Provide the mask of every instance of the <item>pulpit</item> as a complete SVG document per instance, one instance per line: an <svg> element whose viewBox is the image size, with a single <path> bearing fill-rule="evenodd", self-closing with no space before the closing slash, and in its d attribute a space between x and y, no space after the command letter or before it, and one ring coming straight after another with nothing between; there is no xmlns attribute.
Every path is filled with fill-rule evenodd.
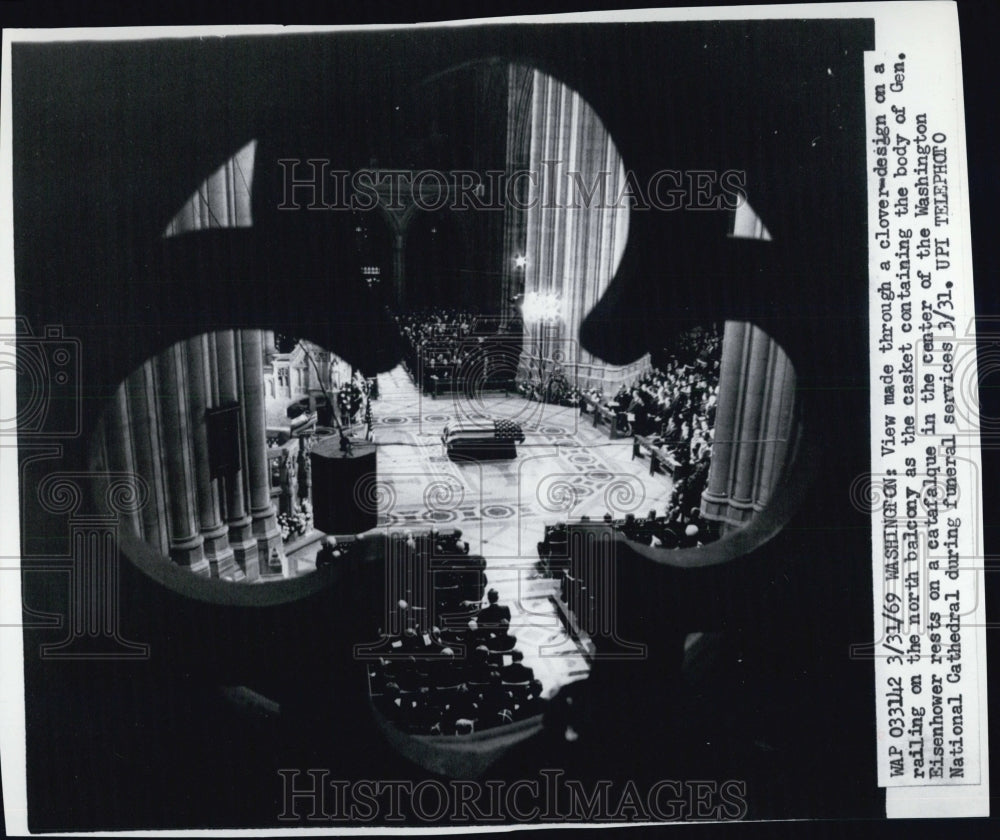
<svg viewBox="0 0 1000 840"><path fill-rule="evenodd" d="M314 526L327 534L345 535L365 532L377 526L378 511L374 500L377 477L376 445L369 441L352 441L349 449L342 448L339 436L331 436L316 442L310 453Z"/></svg>

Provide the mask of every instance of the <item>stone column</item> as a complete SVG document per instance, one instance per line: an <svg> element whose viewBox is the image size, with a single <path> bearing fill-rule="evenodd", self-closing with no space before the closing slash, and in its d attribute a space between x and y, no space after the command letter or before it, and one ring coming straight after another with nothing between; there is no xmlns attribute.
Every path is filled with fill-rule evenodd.
<svg viewBox="0 0 1000 840"><path fill-rule="evenodd" d="M737 390L741 376L748 323L727 321L724 327L718 396L710 466L707 486L702 498L702 512L709 519L726 520L727 514L731 474L733 466L737 418L742 396Z"/></svg>
<svg viewBox="0 0 1000 840"><path fill-rule="evenodd" d="M188 386L188 399L187 403L192 440L201 534L204 542L204 550L212 577L232 577L236 569L234 552L229 543L228 528L221 515L219 489L210 472L210 457L207 430L206 413L211 397L211 369L207 351L210 335L200 335L185 342L187 364Z"/></svg>
<svg viewBox="0 0 1000 840"><path fill-rule="evenodd" d="M247 470L250 484L250 512L252 519L252 531L257 541L260 573L267 576L281 575L284 553L275 513L271 501L266 435L263 387L263 342L261 330L246 329L238 331L242 359L243 415L246 433Z"/></svg>
<svg viewBox="0 0 1000 840"><path fill-rule="evenodd" d="M103 443L104 451L104 468L110 472L129 473L137 473L132 451L133 447L131 422L129 417L128 400L126 387L124 383L116 393L105 415ZM139 510L126 510L120 515L122 523L133 530L139 536L144 538L143 522ZM142 475L141 478L149 483L150 475Z"/></svg>
<svg viewBox="0 0 1000 840"><path fill-rule="evenodd" d="M528 198L527 179L514 173L528 172L530 165L532 108L534 79L534 70L524 65L512 64L508 68L507 118L505 163L506 177L512 179L518 194L515 201L504 200L504 216L503 247L501 271L501 309L505 323L521 314L513 298L522 291L525 281L525 267L515 265L514 260L517 255L527 256L527 214Z"/></svg>
<svg viewBox="0 0 1000 840"><path fill-rule="evenodd" d="M300 499L308 500L310 507L312 506L312 485L311 460L309 456L313 443L313 436L311 434L302 436L299 440L299 448L298 469L299 493Z"/></svg>
<svg viewBox="0 0 1000 840"><path fill-rule="evenodd" d="M404 278L405 262L405 233L394 233L392 241L392 278L395 306L401 309L405 306L405 282Z"/></svg>
<svg viewBox="0 0 1000 840"><path fill-rule="evenodd" d="M731 485L730 508L743 521L749 520L759 508L755 503L759 501L755 479L757 475L757 459L766 444L760 437L761 422L768 386L767 375L769 367L768 363L772 342L770 338L758 328L751 326L749 330L749 340L739 387L742 404L738 437L735 469Z"/></svg>
<svg viewBox="0 0 1000 840"><path fill-rule="evenodd" d="M197 492L187 404L188 398L185 371L184 342L171 347L156 358L155 367L158 383L158 403L160 415L160 458L166 467L167 487L167 506L171 559L199 574L208 575L209 567L205 555L197 508Z"/></svg>
<svg viewBox="0 0 1000 840"><path fill-rule="evenodd" d="M235 562L240 566L249 581L257 580L260 576L257 540L252 531L252 519L247 507L246 477L247 469L246 454L243 450L242 467L239 471L222 479L223 484L229 544L233 550ZM226 330L215 333L212 337L214 344L219 406L242 402L239 381L241 372L240 355L234 331Z"/></svg>
<svg viewBox="0 0 1000 840"><path fill-rule="evenodd" d="M790 450L789 441L795 437L795 375L793 367L781 347L762 330L746 322L726 322L724 333L718 399L708 484L702 496L702 512L705 517L739 527L765 507L780 477Z"/></svg>
<svg viewBox="0 0 1000 840"><path fill-rule="evenodd" d="M789 376L794 376L794 371L788 356L779 350L771 354L771 369L768 376L768 392L761 427L761 436L767 445L762 457L758 459L758 472L755 482L758 487L773 488L781 476L782 470L789 453L795 428L794 417L794 390L786 386Z"/></svg>
<svg viewBox="0 0 1000 840"><path fill-rule="evenodd" d="M140 510L141 534L145 541L165 556L169 555L170 549L166 495L167 485L164 465L160 457L161 451L159 413L156 395L157 391L155 369L152 361L148 361L124 381L124 394L131 430L135 471L149 483L149 498L146 505Z"/></svg>

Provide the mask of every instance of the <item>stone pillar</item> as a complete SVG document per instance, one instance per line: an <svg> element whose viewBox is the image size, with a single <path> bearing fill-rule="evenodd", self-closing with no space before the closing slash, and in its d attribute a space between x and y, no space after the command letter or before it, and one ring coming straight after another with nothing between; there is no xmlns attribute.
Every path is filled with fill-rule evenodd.
<svg viewBox="0 0 1000 840"><path fill-rule="evenodd" d="M738 527L764 508L781 476L790 447L798 432L795 421L795 373L787 355L763 330L744 322L727 322L724 331L717 409L710 466L707 487L702 496L702 513L707 518Z"/></svg>
<svg viewBox="0 0 1000 840"><path fill-rule="evenodd" d="M124 394L131 431L135 471L148 482L150 492L147 504L140 509L141 535L146 542L166 557L170 551L166 495L167 481L164 472L165 466L159 458L162 451L155 369L152 361L148 361L124 381Z"/></svg>
<svg viewBox="0 0 1000 840"><path fill-rule="evenodd" d="M209 567L205 555L197 508L197 492L187 405L188 395L185 371L184 342L172 346L156 358L155 366L158 383L158 402L160 414L160 457L166 468L170 555L175 562L199 574L208 575Z"/></svg>
<svg viewBox="0 0 1000 840"><path fill-rule="evenodd" d="M131 422L129 414L127 390L124 383L117 391L105 416L103 444L104 454L103 468L110 472L129 473L136 474L137 470L132 452L133 447ZM122 523L133 530L141 537L145 538L142 519L138 508L125 511L120 515ZM149 482L150 475L141 475L143 479Z"/></svg>
<svg viewBox="0 0 1000 840"><path fill-rule="evenodd" d="M605 292L622 257L628 237L629 213L628 202L618 200L626 188L625 166L611 136L594 110L574 91L549 75L535 70L530 88L531 108L524 116L530 133L528 170L537 174L537 183L529 184L524 238L527 261L524 271L525 295L535 292L560 295L565 342L563 365L590 364L596 360L576 341L583 321ZM585 199L575 183L594 194Z"/></svg>
<svg viewBox="0 0 1000 840"><path fill-rule="evenodd" d="M242 357L243 416L246 433L247 470L250 484L250 509L253 533L257 541L260 572L267 577L281 575L284 553L275 513L271 501L265 422L265 413L263 389L263 339L261 330L239 330L239 340Z"/></svg>
<svg viewBox="0 0 1000 840"><path fill-rule="evenodd" d="M405 305L405 281L404 277L405 267L405 233L394 233L392 241L392 278L395 306L401 310Z"/></svg>
<svg viewBox="0 0 1000 840"><path fill-rule="evenodd" d="M241 567L248 580L253 581L260 577L258 547L252 528L252 521L247 504L247 462L245 451L241 470L222 479L224 494L229 543L234 553L235 562ZM219 406L241 402L241 386L239 381L241 375L240 354L234 330L216 332L212 337L214 344Z"/></svg>
<svg viewBox="0 0 1000 840"><path fill-rule="evenodd" d="M755 503L767 501L759 498L755 480L757 476L757 460L766 444L761 438L760 429L767 388L768 361L773 341L757 327L749 326L747 331L748 337L744 354L744 366L738 389L742 405L738 434L735 469L732 475L729 503L732 518L734 512L740 520L749 520L755 512Z"/></svg>
<svg viewBox="0 0 1000 840"><path fill-rule="evenodd" d="M785 386L790 377L794 377L794 370L786 354L778 348L771 355L771 369L767 377L768 389L761 425L761 436L768 444L763 456L758 460L756 486L771 488L777 483L787 458L792 451L797 428L794 416L794 389Z"/></svg>
<svg viewBox="0 0 1000 840"><path fill-rule="evenodd" d="M515 265L514 260L517 255L527 256L527 217L528 197L527 179L518 175L512 184L518 193L516 201L504 201L503 236L503 247L501 271L501 302L504 324L521 314L513 298L524 290L526 267ZM515 173L528 172L531 164L531 135L534 70L524 65L512 64L508 66L507 93L507 114L505 168L507 178L515 178Z"/></svg>
<svg viewBox="0 0 1000 840"><path fill-rule="evenodd" d="M289 515L297 514L300 508L298 496L298 441L294 439L287 443L281 463L282 489L282 506Z"/></svg>
<svg viewBox="0 0 1000 840"><path fill-rule="evenodd" d="M211 576L231 578L237 569L233 550L229 544L228 528L221 515L219 491L217 484L210 475L210 457L207 430L206 413L211 397L211 368L207 352L210 335L200 335L185 342L188 382L188 399L187 404L193 446L200 526L206 558L208 562Z"/></svg>
<svg viewBox="0 0 1000 840"><path fill-rule="evenodd" d="M311 434L302 436L299 440L298 471L299 495L300 499L308 501L311 508L312 502L312 485L311 462L309 455L313 445L313 438Z"/></svg>

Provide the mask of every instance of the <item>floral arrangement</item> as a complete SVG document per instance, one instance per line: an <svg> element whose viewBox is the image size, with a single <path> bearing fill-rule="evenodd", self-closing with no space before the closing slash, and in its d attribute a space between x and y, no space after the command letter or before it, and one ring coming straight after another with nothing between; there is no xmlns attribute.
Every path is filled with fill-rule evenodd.
<svg viewBox="0 0 1000 840"><path fill-rule="evenodd" d="M353 380L343 384L337 395L338 405L342 416L350 418L350 422L355 422L357 415L361 408L364 400L364 395L360 386Z"/></svg>
<svg viewBox="0 0 1000 840"><path fill-rule="evenodd" d="M525 399L563 406L575 407L579 405L581 392L570 384L561 369L556 369L549 378L546 386L526 379L518 380L515 384L516 392Z"/></svg>
<svg viewBox="0 0 1000 840"><path fill-rule="evenodd" d="M282 541L287 543L291 540L304 536L312 527L312 516L311 509L308 513L304 510L293 514L284 513L278 514L277 521L281 533Z"/></svg>

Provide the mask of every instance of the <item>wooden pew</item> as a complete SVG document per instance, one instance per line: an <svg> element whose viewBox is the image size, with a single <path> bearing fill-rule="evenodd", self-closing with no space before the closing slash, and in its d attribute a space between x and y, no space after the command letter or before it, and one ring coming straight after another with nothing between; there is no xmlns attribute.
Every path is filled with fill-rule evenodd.
<svg viewBox="0 0 1000 840"><path fill-rule="evenodd" d="M648 436L636 435L634 439L632 458L648 454L650 458L650 475L655 474L658 467L662 466L669 475L673 476L679 464L669 448L665 444L657 443L655 438Z"/></svg>

